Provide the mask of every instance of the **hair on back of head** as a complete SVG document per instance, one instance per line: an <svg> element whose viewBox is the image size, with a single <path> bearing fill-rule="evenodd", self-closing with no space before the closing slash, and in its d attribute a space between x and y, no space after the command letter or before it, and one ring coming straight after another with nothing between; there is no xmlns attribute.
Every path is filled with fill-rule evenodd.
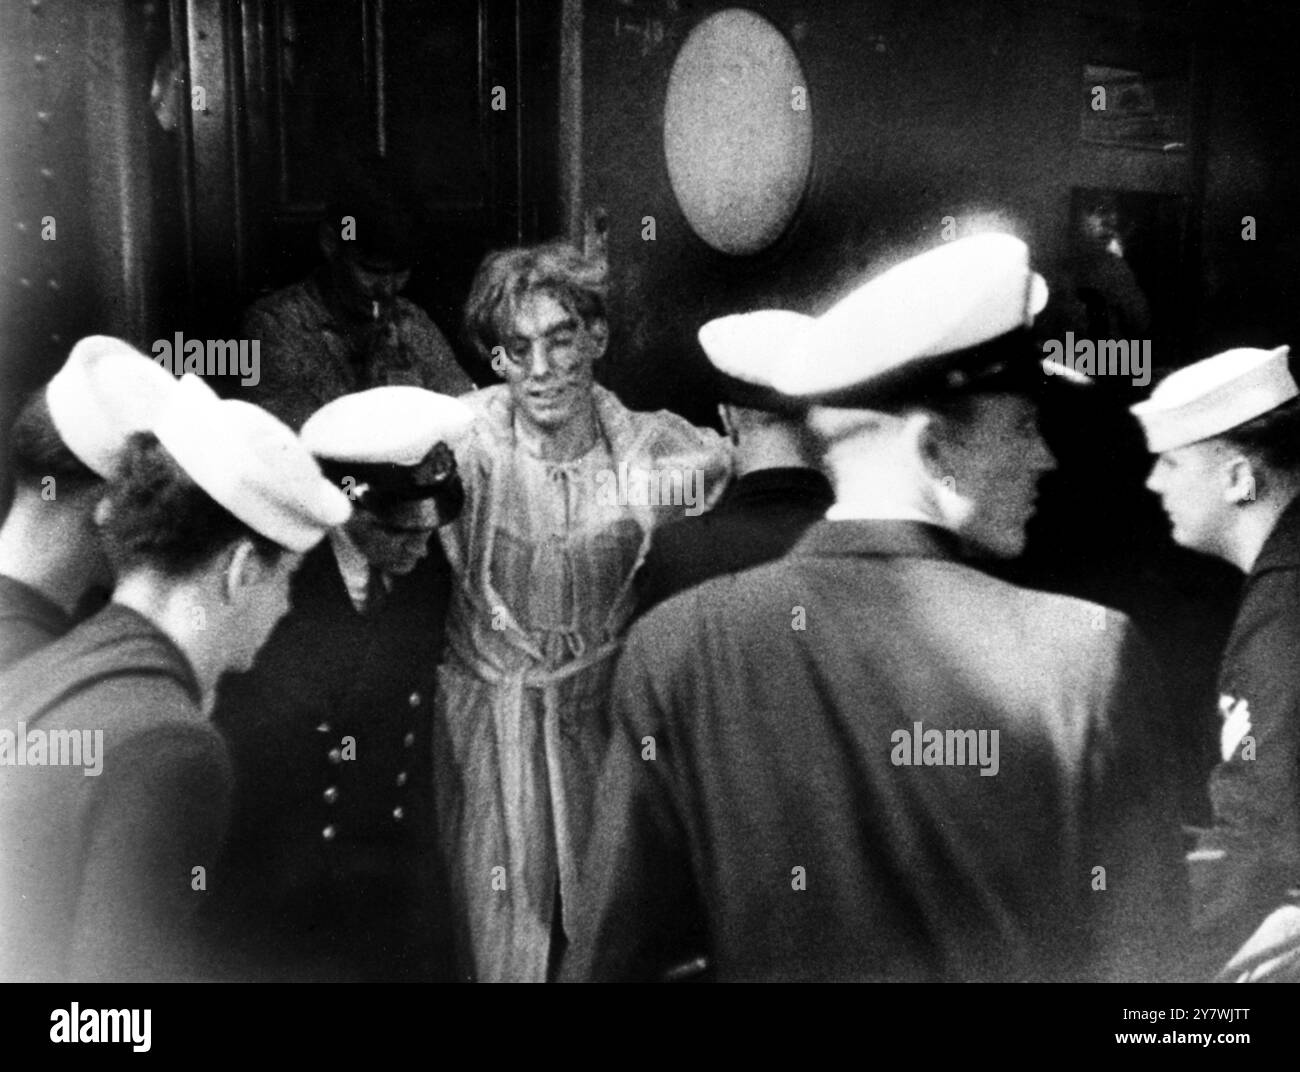
<svg viewBox="0 0 1300 1072"><path fill-rule="evenodd" d="M1225 444L1238 450L1268 471L1284 476L1288 481L1300 481L1300 396L1290 400L1261 415L1231 429L1219 437Z"/></svg>
<svg viewBox="0 0 1300 1072"><path fill-rule="evenodd" d="M193 482L152 433L139 432L128 441L123 472L110 486L105 498L106 514L100 528L110 560L119 575L139 566L150 566L173 578L187 576L236 540L248 537L262 560L273 564L284 549L242 522Z"/></svg>
<svg viewBox="0 0 1300 1072"><path fill-rule="evenodd" d="M21 409L9 433L9 456L16 483L22 488L40 488L46 476L54 478L56 487L74 491L80 488L89 488L102 483L101 478L78 458L66 445L55 427L44 392L42 388L29 397Z"/></svg>

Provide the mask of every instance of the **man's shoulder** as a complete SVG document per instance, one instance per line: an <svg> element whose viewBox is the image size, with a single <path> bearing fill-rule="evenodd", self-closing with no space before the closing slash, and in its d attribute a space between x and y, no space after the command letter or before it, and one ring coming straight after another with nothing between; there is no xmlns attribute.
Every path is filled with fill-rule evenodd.
<svg viewBox="0 0 1300 1072"><path fill-rule="evenodd" d="M680 466L705 468L711 470L730 469L731 458L730 443L714 429L694 425L680 414L667 410L642 411L630 409L614 392L600 385L593 385L593 394L600 422L618 450L640 456L646 463L665 467Z"/></svg>
<svg viewBox="0 0 1300 1072"><path fill-rule="evenodd" d="M442 338L442 333L424 308L402 295L398 295L394 300L395 309L397 314L396 318L399 328L403 330L414 329L431 332Z"/></svg>
<svg viewBox="0 0 1300 1072"><path fill-rule="evenodd" d="M18 581L0 574L0 671L10 668L22 659L64 635L73 627L73 620L62 609L33 589Z"/></svg>
<svg viewBox="0 0 1300 1072"><path fill-rule="evenodd" d="M459 397L459 401L470 409L475 418L464 438L464 446L479 444L495 446L498 441L511 435L512 423L511 399L508 384L493 384L472 391ZM460 447L456 447L459 461Z"/></svg>
<svg viewBox="0 0 1300 1072"><path fill-rule="evenodd" d="M766 554L769 544L778 544L781 533L765 523L763 517L728 508L725 501L699 515L673 519L655 530L646 559L646 570L665 570L665 581L674 582L673 572L683 571L682 582L693 582L702 571L709 575L740 570L756 565L773 556Z"/></svg>
<svg viewBox="0 0 1300 1072"><path fill-rule="evenodd" d="M245 308L244 317L246 322L256 320L277 320L289 315L299 318L305 315L324 314L313 279L309 277L264 295L251 303Z"/></svg>
<svg viewBox="0 0 1300 1072"><path fill-rule="evenodd" d="M1137 636L1132 621L1120 611L1076 597L1022 587L956 560L863 555L847 569L843 559L821 558L798 547L778 559L708 579L661 602L638 621L636 628L656 631L658 644L671 644L674 638L720 629L726 622L751 620L779 607L799 605L815 613L809 602L820 591L842 608L859 608L881 598L881 580L904 563L906 568L934 574L914 589L920 601L937 601L966 621L960 628L978 629L989 643L1013 645L1025 659L1094 668L1112 663L1121 648ZM680 548L708 550L718 529L700 525L707 515L674 525L676 540L665 549L667 555ZM911 586L903 580L903 593ZM955 615L943 615L951 623Z"/></svg>

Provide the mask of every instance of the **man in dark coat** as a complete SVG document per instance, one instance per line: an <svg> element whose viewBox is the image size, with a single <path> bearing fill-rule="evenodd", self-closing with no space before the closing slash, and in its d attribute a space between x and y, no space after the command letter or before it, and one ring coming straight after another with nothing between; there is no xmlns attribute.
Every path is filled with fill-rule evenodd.
<svg viewBox="0 0 1300 1072"><path fill-rule="evenodd" d="M718 575L741 571L782 556L811 524L823 517L835 499L829 481L817 467L812 437L798 416L788 413L779 395L718 372L717 381L725 401L718 407L723 425L733 445L734 478L715 507L701 515L679 519L658 528L636 577L638 617L669 597ZM728 350L737 340L710 321L699 333L701 345L714 366L733 357ZM745 345L776 347L784 343L783 333L774 326L762 339L744 339ZM795 325L806 318L788 314Z"/></svg>
<svg viewBox="0 0 1300 1072"><path fill-rule="evenodd" d="M1278 909L1281 921L1295 916L1300 897L1300 390L1288 367L1288 347L1271 350L1236 348L1196 363L1165 378L1147 401L1134 407L1156 460L1147 486L1160 496L1178 544L1223 559L1246 574L1241 603L1219 668L1219 712L1223 719L1220 759L1210 778L1212 825L1201 832L1190 858L1194 923L1207 975L1222 967L1256 930L1275 936L1285 929L1264 920ZM1268 949L1276 941L1252 941L1251 949ZM1292 950L1300 950L1300 939L1293 935Z"/></svg>
<svg viewBox="0 0 1300 1072"><path fill-rule="evenodd" d="M227 668L246 668L286 606L289 580L303 553L348 515L348 501L329 483L289 429L255 406L221 401L190 377L151 434L133 436L102 508L105 543L119 579L107 608L0 676L0 978L13 981L157 981L212 979L220 973L195 924L212 887L233 781L225 744L206 719L218 676Z"/></svg>
<svg viewBox="0 0 1300 1072"><path fill-rule="evenodd" d="M734 371L811 403L808 422L824 441L837 502L782 561L708 582L660 605L632 629L616 680L613 736L597 795L600 808L582 873L582 925L562 969L564 979L659 979L676 963L702 953L717 980L1083 980L1160 978L1183 911L1179 831L1167 793L1170 776L1144 732L1159 701L1147 652L1124 617L1083 601L1014 588L977 570L969 558L1019 554L1039 477L1054 464L1037 430L1031 392L1043 381L1021 330L1046 297L1018 239L991 235L962 240L904 263L859 288L769 362L739 356ZM733 320L737 332L765 330L766 313Z"/></svg>
<svg viewBox="0 0 1300 1072"><path fill-rule="evenodd" d="M405 981L451 978L454 971L435 849L431 775L431 715L450 574L433 532L457 516L462 492L447 441L469 426L469 412L453 399L414 387L384 387L343 397L325 406L304 425L303 438L329 476L354 496L354 517L307 558L292 588L292 607L249 673L225 680L213 721L230 740L238 781L231 847L220 871L221 895L214 905L214 926L245 954L247 972L258 978Z"/></svg>
<svg viewBox="0 0 1300 1072"><path fill-rule="evenodd" d="M93 335L76 343L62 369L23 406L10 433L9 458L15 477L14 499L0 529L0 671L72 629L84 598L111 585L111 571L93 523L93 512L118 468L130 434L145 428L174 388L174 381L162 368L118 339Z"/></svg>

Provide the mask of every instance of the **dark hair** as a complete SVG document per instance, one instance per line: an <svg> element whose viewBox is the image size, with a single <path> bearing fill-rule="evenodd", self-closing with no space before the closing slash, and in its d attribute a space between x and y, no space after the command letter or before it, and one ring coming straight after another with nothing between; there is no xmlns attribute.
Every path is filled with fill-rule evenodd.
<svg viewBox="0 0 1300 1072"><path fill-rule="evenodd" d="M1226 444L1240 451L1253 461L1272 472L1300 477L1300 398L1294 398L1255 418L1233 428L1218 437Z"/></svg>
<svg viewBox="0 0 1300 1072"><path fill-rule="evenodd" d="M326 210L326 221L340 241L340 249L346 254L388 261L399 267L409 267L415 258L419 243L419 214L408 192L409 185L387 158L371 155L344 165L334 178ZM353 237L344 241L342 223L344 216L351 216L355 224Z"/></svg>
<svg viewBox="0 0 1300 1072"><path fill-rule="evenodd" d="M607 275L604 263L584 256L576 247L564 242L553 242L540 245L497 251L486 255L475 276L465 308L465 332L467 340L483 360L490 361L492 348L500 342L503 324L509 322L519 301L529 294L539 293L549 295L587 326L606 321Z"/></svg>
<svg viewBox="0 0 1300 1072"><path fill-rule="evenodd" d="M101 478L81 461L66 445L55 427L46 398L45 389L40 389L25 402L10 431L9 440L10 462L18 485L25 487L39 486L43 478L52 476L66 487L87 488L102 483Z"/></svg>
<svg viewBox="0 0 1300 1072"><path fill-rule="evenodd" d="M110 483L105 500L108 515L100 527L109 558L118 573L146 564L172 577L182 577L194 571L229 544L241 538L251 539L258 556L272 565L284 549L232 515L191 480L153 434L142 432L133 434L127 444L121 477Z"/></svg>

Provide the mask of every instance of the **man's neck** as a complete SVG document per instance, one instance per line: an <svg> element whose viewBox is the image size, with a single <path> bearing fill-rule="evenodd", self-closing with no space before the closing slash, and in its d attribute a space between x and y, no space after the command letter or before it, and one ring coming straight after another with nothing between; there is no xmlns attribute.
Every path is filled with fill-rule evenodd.
<svg viewBox="0 0 1300 1072"><path fill-rule="evenodd" d="M200 689L204 714L210 713L217 682L227 668L227 663L219 654L220 646L211 642L211 636L220 632L219 623L208 621L209 611L206 594L195 586L174 584L153 571L139 571L121 578L113 594L113 602L134 610L170 639L189 662Z"/></svg>
<svg viewBox="0 0 1300 1072"><path fill-rule="evenodd" d="M1296 498L1300 488L1292 488L1286 493L1256 503L1243 511L1231 536L1224 557L1244 573L1250 573L1259 557L1268 539L1274 530L1280 517Z"/></svg>
<svg viewBox="0 0 1300 1072"><path fill-rule="evenodd" d="M26 504L16 504L0 530L0 573L28 586L58 606L69 616L74 615L82 599L96 579L96 562L71 530L82 523L80 518L67 517L66 522L59 521L53 507L40 519L33 518Z"/></svg>
<svg viewBox="0 0 1300 1072"><path fill-rule="evenodd" d="M814 454L784 434L767 435L747 432L741 436L739 444L733 453L735 477L740 477L752 472L768 469L804 468L818 469Z"/></svg>
<svg viewBox="0 0 1300 1072"><path fill-rule="evenodd" d="M516 412L514 419L514 428L516 440L526 451L544 460L557 462L570 461L581 457L590 451L599 438L599 427L596 417L594 397L589 407L568 423L553 431L546 431L537 428L525 420Z"/></svg>

